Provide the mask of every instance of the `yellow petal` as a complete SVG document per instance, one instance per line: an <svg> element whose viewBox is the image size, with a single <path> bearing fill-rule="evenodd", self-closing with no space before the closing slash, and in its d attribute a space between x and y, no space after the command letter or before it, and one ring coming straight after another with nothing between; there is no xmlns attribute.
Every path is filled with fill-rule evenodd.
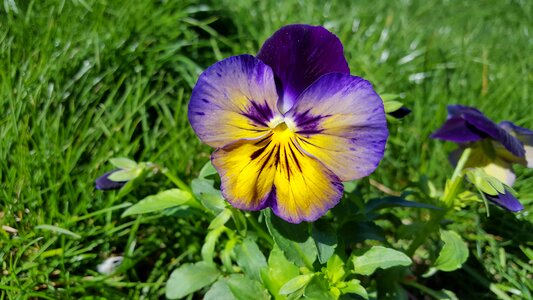
<svg viewBox="0 0 533 300"><path fill-rule="evenodd" d="M249 140L241 140L214 152L212 158L213 164L220 174L222 179L222 191L225 198L235 207L247 210L257 210L267 207L272 207L274 213L289 222L296 223L303 221L314 221L338 203L342 195L343 187L338 177L315 158L309 156L297 145L296 136L282 123L261 139Z"/></svg>

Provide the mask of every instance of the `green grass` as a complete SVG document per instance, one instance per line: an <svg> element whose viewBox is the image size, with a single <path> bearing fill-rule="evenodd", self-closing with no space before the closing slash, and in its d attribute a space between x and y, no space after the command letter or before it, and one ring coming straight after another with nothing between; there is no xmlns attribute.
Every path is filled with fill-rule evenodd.
<svg viewBox="0 0 533 300"><path fill-rule="evenodd" d="M497 122L506 119L533 129L531 110L532 62L531 22L533 7L530 1L301 1L212 1L201 5L192 1L160 1L138 0L125 3L114 1L5 1L0 13L0 225L13 227L17 234L0 229L0 299L49 298L80 298L91 294L108 298L151 299L164 296L164 284L171 270L183 262L198 260L206 221L159 215L140 218L120 218L123 202L133 202L171 183L161 175L151 178L144 188L120 200L115 193L103 193L94 189L92 180L112 168L107 162L110 157L123 156L161 164L189 182L209 158L210 149L198 141L189 126L186 116L186 104L199 73L214 62L228 56L244 53L255 54L265 39L284 24L301 23L324 25L340 37L353 74L365 77L373 83L378 92L398 94L413 112L406 120L392 126L386 157L372 178L399 192L411 183L428 179L440 190L452 170L447 161L447 153L454 146L428 139L429 134L439 126L446 116L445 105L458 103L476 106ZM452 289L463 298L496 298L490 287L491 282L515 299L532 299L531 261L522 250L532 246L533 171L517 167L519 179L516 189L527 211L516 216L494 210L488 219L483 209L460 212L457 219L475 256L470 258L469 269L455 272L429 284ZM125 255L120 277L106 278L96 273L96 265L109 255ZM35 228L43 223L70 230L80 237Z"/></svg>

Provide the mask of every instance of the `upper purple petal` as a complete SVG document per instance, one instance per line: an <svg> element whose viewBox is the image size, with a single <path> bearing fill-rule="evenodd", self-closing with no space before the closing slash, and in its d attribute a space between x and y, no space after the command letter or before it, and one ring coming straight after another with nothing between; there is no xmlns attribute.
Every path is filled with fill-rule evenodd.
<svg viewBox="0 0 533 300"><path fill-rule="evenodd" d="M486 194L485 195L486 198L493 203L508 210L512 212L517 212L523 210L524 208L523 206L513 194L506 189L504 194L499 194L494 196Z"/></svg>
<svg viewBox="0 0 533 300"><path fill-rule="evenodd" d="M127 181L123 181L119 182L113 181L108 178L110 175L117 171L119 171L119 169L115 170L113 170L106 173L101 176L95 180L95 188L99 190L110 190L119 189L126 184Z"/></svg>
<svg viewBox="0 0 533 300"><path fill-rule="evenodd" d="M272 68L277 80L277 85L280 102L278 106L283 113L289 110L295 103L299 95L312 83L323 75L332 72L349 74L350 70L344 56L342 43L336 36L323 27L298 24L284 26L265 41L257 56L261 60Z"/></svg>
<svg viewBox="0 0 533 300"><path fill-rule="evenodd" d="M533 131L516 125L508 121L504 121L499 124L499 126L517 138L523 143L525 152L525 156L526 166L529 168L533 168Z"/></svg>
<svg viewBox="0 0 533 300"><path fill-rule="evenodd" d="M518 126L513 123L509 121L503 121L499 123L499 126L508 132L515 136L526 145L533 145L533 131L523 127Z"/></svg>
<svg viewBox="0 0 533 300"><path fill-rule="evenodd" d="M431 136L433 138L460 143L474 142L489 137L483 132L478 130L474 127L468 124L463 118L459 117L452 117L447 120L438 130L434 132Z"/></svg>
<svg viewBox="0 0 533 300"><path fill-rule="evenodd" d="M448 108L448 119L443 126L436 131L431 137L434 138L451 141L459 143L478 141L484 138L490 138L500 143L510 152L514 155L520 157L525 157L525 151L521 142L515 137L511 135L484 115L478 110L472 107L457 105L450 105Z"/></svg>

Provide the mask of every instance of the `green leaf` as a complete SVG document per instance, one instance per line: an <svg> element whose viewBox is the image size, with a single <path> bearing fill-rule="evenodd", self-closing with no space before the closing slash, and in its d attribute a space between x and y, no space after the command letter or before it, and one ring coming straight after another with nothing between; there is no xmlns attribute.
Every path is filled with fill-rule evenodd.
<svg viewBox="0 0 533 300"><path fill-rule="evenodd" d="M192 190L194 194L201 202L205 207L212 211L216 214L220 213L226 206L225 201L221 194L221 192L213 187L214 180L210 180L197 178L192 180L191 185Z"/></svg>
<svg viewBox="0 0 533 300"><path fill-rule="evenodd" d="M386 248L381 246L374 246L366 252L361 256L354 256L353 259L354 269L354 273L364 275L369 275L373 274L376 269L379 268L385 269L396 266L407 266L412 263L411 259L404 253L390 248Z"/></svg>
<svg viewBox="0 0 533 300"><path fill-rule="evenodd" d="M402 107L403 105L403 103L398 101L391 100L389 101L385 101L384 103L384 107L385 113L390 113L396 111Z"/></svg>
<svg viewBox="0 0 533 300"><path fill-rule="evenodd" d="M437 300L459 300L459 299L455 294L455 293L449 290L444 289L435 293L438 294L435 296L438 296Z"/></svg>
<svg viewBox="0 0 533 300"><path fill-rule="evenodd" d="M505 185L496 178L492 176L487 174L483 169L479 168L475 168L467 171L466 175L469 181L473 183L476 187L484 193L494 196L500 194L505 194Z"/></svg>
<svg viewBox="0 0 533 300"><path fill-rule="evenodd" d="M349 280L351 281L346 282L346 286L340 290L344 294L351 293L356 294L360 296L365 299L368 299L368 295L366 289L361 285L359 280L355 279Z"/></svg>
<svg viewBox="0 0 533 300"><path fill-rule="evenodd" d="M411 274L407 267L393 267L391 268L377 273L375 278L377 294L377 299L392 300L409 300L407 292L400 283L408 276Z"/></svg>
<svg viewBox="0 0 533 300"><path fill-rule="evenodd" d="M385 234L382 228L373 222L367 221L365 222L348 222L344 224L339 233L339 236L342 236L345 243L348 244L359 243L368 240L385 241Z"/></svg>
<svg viewBox="0 0 533 300"><path fill-rule="evenodd" d="M311 280L313 278L314 274L303 274L305 275L300 275L293 278L286 283L280 288L279 293L279 294L284 295L288 295L293 293L301 289L304 289Z"/></svg>
<svg viewBox="0 0 533 300"><path fill-rule="evenodd" d="M210 230L222 226L230 219L232 215L232 211L229 209L224 209L212 220L208 228Z"/></svg>
<svg viewBox="0 0 533 300"><path fill-rule="evenodd" d="M533 249L530 248L524 245L525 246L520 245L519 247L522 251L528 258L531 261L533 261Z"/></svg>
<svg viewBox="0 0 533 300"><path fill-rule="evenodd" d="M204 244L202 245L201 252L202 258L205 262L212 263L213 263L213 259L215 248L216 243L218 239L224 230L224 227L218 227L208 232L206 236Z"/></svg>
<svg viewBox="0 0 533 300"><path fill-rule="evenodd" d="M344 182L342 183L344 187L344 191L347 193L352 193L357 188L358 182L357 180L352 180L354 181L350 181Z"/></svg>
<svg viewBox="0 0 533 300"><path fill-rule="evenodd" d="M166 284L166 289L165 294L168 299L180 299L216 281L220 274L216 268L210 264L203 262L199 262L194 264L185 264L172 272Z"/></svg>
<svg viewBox="0 0 533 300"><path fill-rule="evenodd" d="M267 267L266 258L260 250L255 241L248 237L244 239L243 243L239 245L235 248L236 260L237 264L243 269L245 274L255 280L261 281L261 277L260 272L261 269Z"/></svg>
<svg viewBox="0 0 533 300"><path fill-rule="evenodd" d="M334 284L338 282L344 278L345 274L344 265L345 265L341 258L337 255L335 254L330 257L331 258L327 261L326 274L332 284Z"/></svg>
<svg viewBox="0 0 533 300"><path fill-rule="evenodd" d="M386 197L374 199L368 201L365 206L367 213L376 210L393 207L404 207L419 208L423 208L435 210L442 210L439 207L429 204L412 201L404 200L406 199L400 197L390 196L391 197Z"/></svg>
<svg viewBox="0 0 533 300"><path fill-rule="evenodd" d="M205 300L233 300L237 299L235 297L226 283L224 279L220 279L212 285L208 291L206 293L203 298Z"/></svg>
<svg viewBox="0 0 533 300"><path fill-rule="evenodd" d="M247 228L248 222L242 210L236 209L237 208L230 207L230 208L232 212L232 218L235 225L235 229L242 235L246 235Z"/></svg>
<svg viewBox="0 0 533 300"><path fill-rule="evenodd" d="M499 194L505 194L505 191L504 184L501 182L496 178L488 175L485 179Z"/></svg>
<svg viewBox="0 0 533 300"><path fill-rule="evenodd" d="M441 230L440 237L444 244L433 266L435 268L439 270L448 272L453 271L461 267L463 263L467 260L469 254L467 245L462 239L456 232L452 231Z"/></svg>
<svg viewBox="0 0 533 300"><path fill-rule="evenodd" d="M268 268L261 270L261 277L265 285L276 299L285 299L285 296L279 295L279 291L281 287L291 279L299 275L299 268L287 259L283 253L277 245L274 245L274 247L271 251L268 260Z"/></svg>
<svg viewBox="0 0 533 300"><path fill-rule="evenodd" d="M138 165L136 162L130 159L122 157L118 157L116 158L111 158L109 161L111 164L120 169L132 169L137 167Z"/></svg>
<svg viewBox="0 0 533 300"><path fill-rule="evenodd" d="M221 249L220 254L220 259L222 263L226 270L232 270L234 269L232 256L233 258L234 256L234 249L237 244L240 240L240 237L237 235L230 235L225 243L224 247Z"/></svg>
<svg viewBox="0 0 533 300"><path fill-rule="evenodd" d="M400 95L396 94L386 93L382 93L384 94L380 94L380 98L384 101L382 102L389 102L396 99L400 97Z"/></svg>
<svg viewBox="0 0 533 300"><path fill-rule="evenodd" d="M44 224L42 225L35 226L35 229L37 229L54 232L54 233L63 234L71 237L75 239L79 239L82 237L81 236L71 231L57 226Z"/></svg>
<svg viewBox="0 0 533 300"><path fill-rule="evenodd" d="M231 291L234 296L236 300L247 300L251 299L258 300L267 300L271 298L268 292L260 283L256 281L239 274L233 274L228 277L225 282Z"/></svg>
<svg viewBox="0 0 533 300"><path fill-rule="evenodd" d="M270 296L266 290L256 281L250 279L240 274L232 274L227 278L223 278L217 281L208 291L203 298L205 300L247 300L251 299L258 300L266 300L270 299Z"/></svg>
<svg viewBox="0 0 533 300"><path fill-rule="evenodd" d="M142 169L138 168L134 168L132 169L125 169L114 172L108 176L108 179L112 181L119 182L128 181L132 180L136 178L142 173Z"/></svg>
<svg viewBox="0 0 533 300"><path fill-rule="evenodd" d="M208 161L201 169L198 177L203 179L204 178L212 175L217 174L217 171L213 166L211 162L212 161Z"/></svg>
<svg viewBox="0 0 533 300"><path fill-rule="evenodd" d="M319 276L314 276L307 286L305 287L304 294L305 298L310 299L330 300L334 300L337 298L330 292L329 283L325 280L324 276L318 275Z"/></svg>
<svg viewBox="0 0 533 300"><path fill-rule="evenodd" d="M317 249L313 240L308 231L308 223L292 224L285 221L273 215L270 210L265 210L265 218L268 230L276 243L284 253L287 258L299 266L304 266L312 270L313 261L314 262L317 256Z"/></svg>
<svg viewBox="0 0 533 300"><path fill-rule="evenodd" d="M337 246L337 236L335 231L333 227L329 223L318 220L312 224L312 236L315 242L316 247L318 252L318 258L320 263L322 264L326 263L333 254Z"/></svg>
<svg viewBox="0 0 533 300"><path fill-rule="evenodd" d="M190 193L183 191L179 189L170 189L159 193L155 195L148 196L137 203L129 207L121 216L124 217L137 214L141 214L158 211L177 206L185 204L188 201L192 200L192 196Z"/></svg>
<svg viewBox="0 0 533 300"><path fill-rule="evenodd" d="M135 178L127 182L119 191L117 195L115 200L120 199L127 195L128 194L134 189L138 187L143 184L145 179L151 172L151 171L145 168L139 168L141 171L140 175L139 175Z"/></svg>

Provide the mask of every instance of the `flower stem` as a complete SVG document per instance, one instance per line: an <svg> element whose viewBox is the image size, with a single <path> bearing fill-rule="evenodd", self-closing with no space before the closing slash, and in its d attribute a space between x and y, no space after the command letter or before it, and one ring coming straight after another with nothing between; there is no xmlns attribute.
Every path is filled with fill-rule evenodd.
<svg viewBox="0 0 533 300"><path fill-rule="evenodd" d="M459 192L462 181L464 167L471 153L471 149L467 148L462 154L458 162L451 179L447 182L442 199L442 201L448 209L453 209L455 200Z"/></svg>
<svg viewBox="0 0 533 300"><path fill-rule="evenodd" d="M414 281L404 281L403 284L410 286L411 286L430 296L434 298L435 299L442 299L442 295L438 292Z"/></svg>
<svg viewBox="0 0 533 300"><path fill-rule="evenodd" d="M264 228L258 223L254 216L248 216L250 217L246 218L254 229L256 230L257 234L265 240L271 245L274 245L275 243L273 239L271 238L270 234L266 232Z"/></svg>
<svg viewBox="0 0 533 300"><path fill-rule="evenodd" d="M471 149L470 148L466 148L468 149L465 149L460 158L452 176L452 180L456 179L457 177L461 176L461 173L471 153Z"/></svg>
<svg viewBox="0 0 533 300"><path fill-rule="evenodd" d="M173 175L167 168L163 168L160 172L164 175L176 185L176 186L185 191L192 192L191 188L184 182L179 178Z"/></svg>
<svg viewBox="0 0 533 300"><path fill-rule="evenodd" d="M450 180L446 182L444 193L440 201L444 204L441 211L432 211L429 222L417 236L410 245L407 251L407 255L412 256L419 247L426 242L426 241L431 234L438 231L440 223L447 213L453 209L455 205L455 200L459 192L463 178L463 170L470 155L472 149L466 148L462 154L459 160Z"/></svg>

